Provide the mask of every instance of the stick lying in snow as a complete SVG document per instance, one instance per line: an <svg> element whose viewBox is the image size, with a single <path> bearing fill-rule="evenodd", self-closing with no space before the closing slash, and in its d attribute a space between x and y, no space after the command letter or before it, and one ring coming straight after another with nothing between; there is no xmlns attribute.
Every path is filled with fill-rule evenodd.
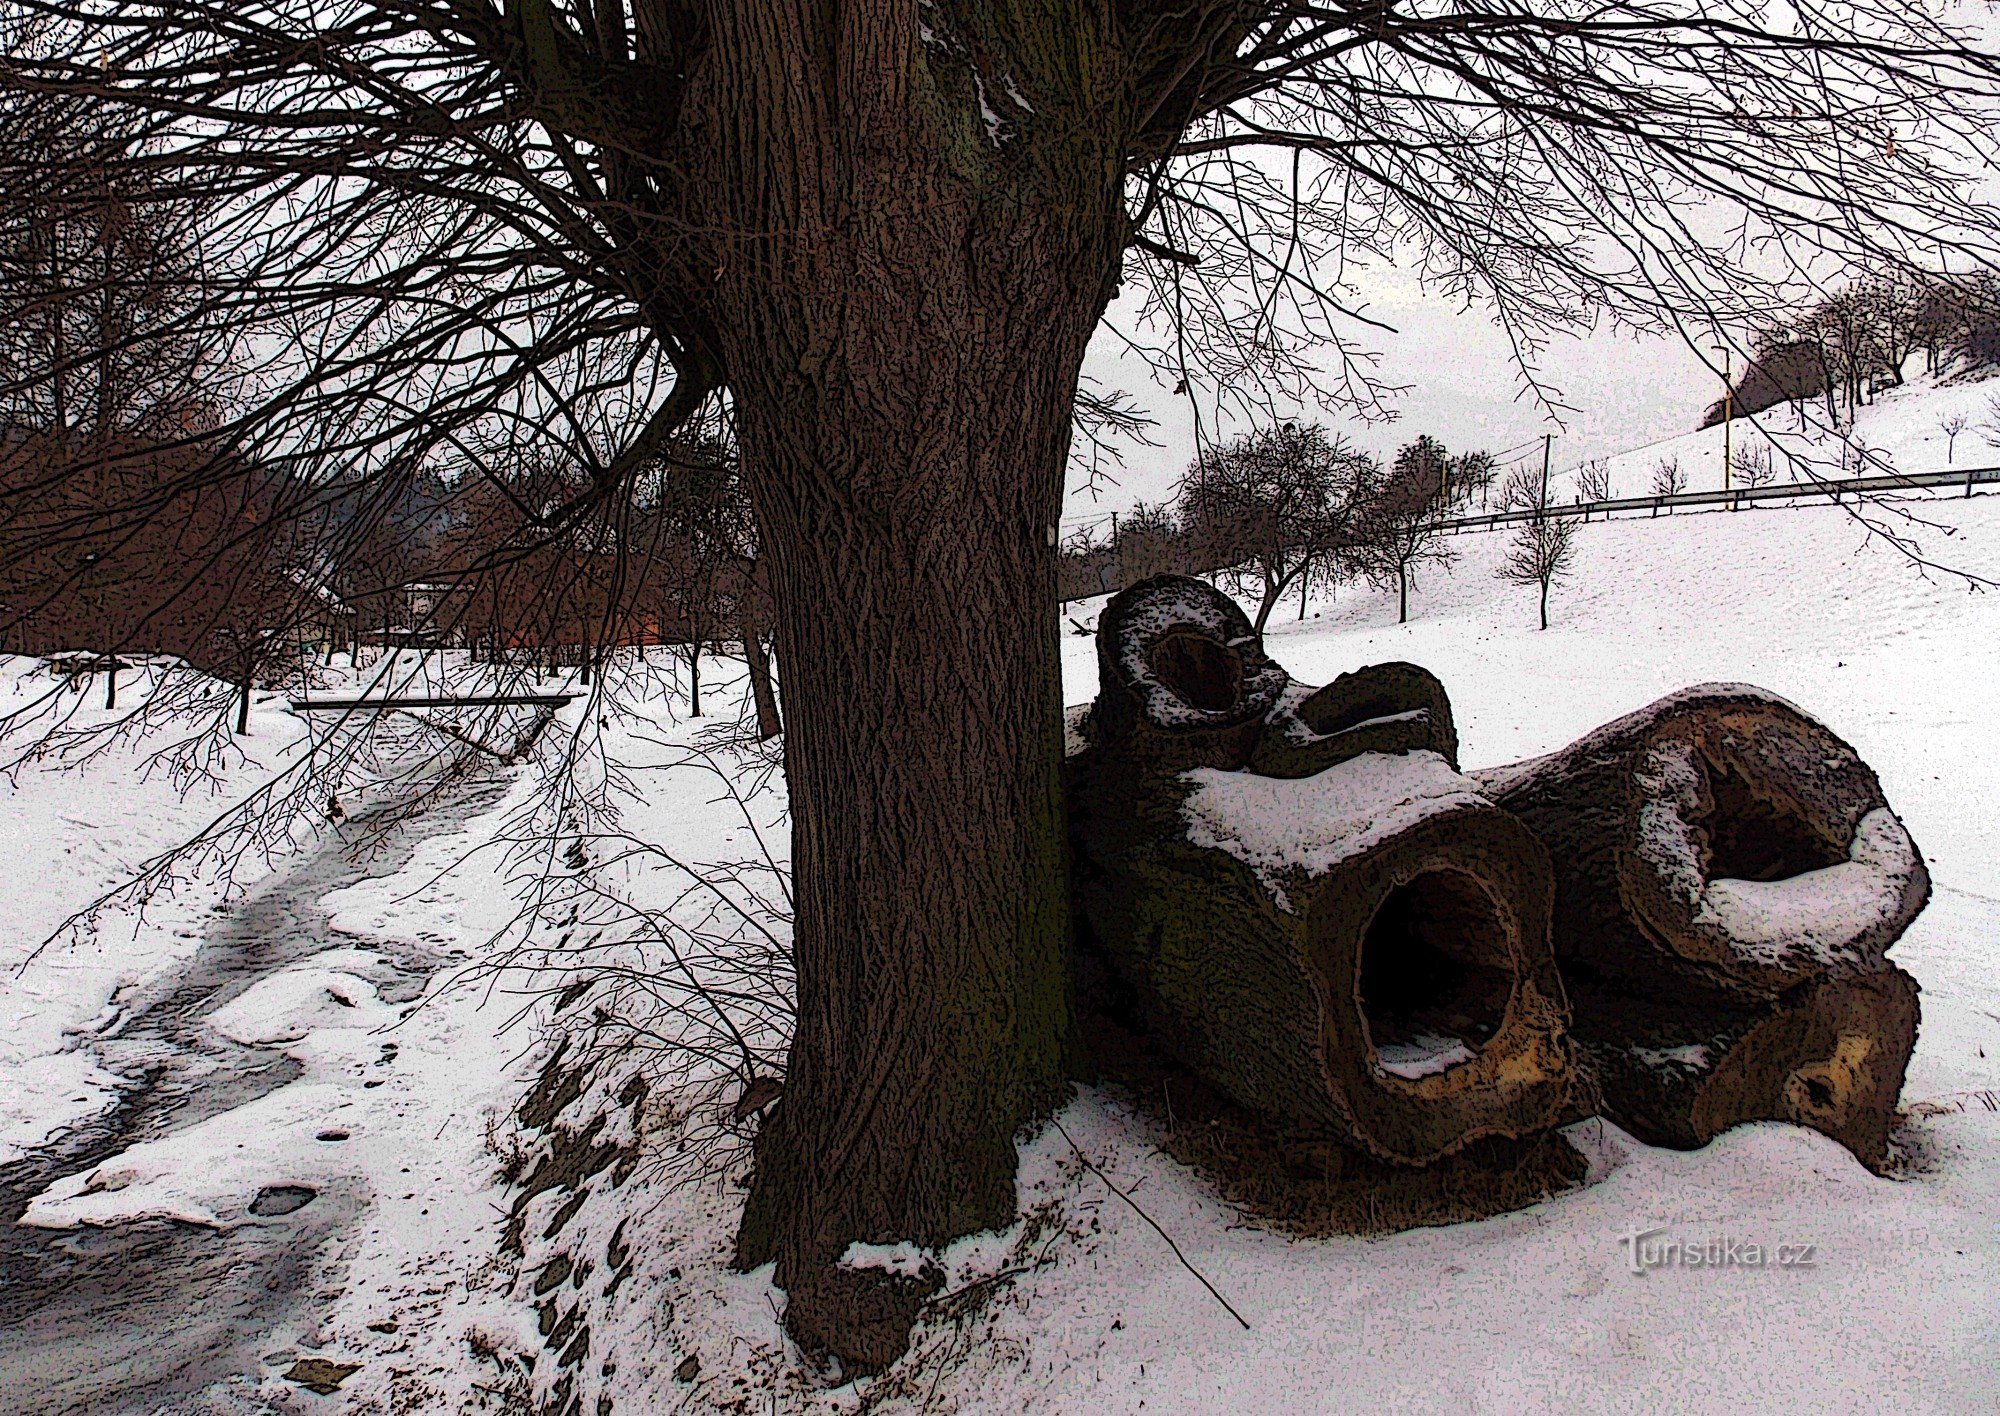
<svg viewBox="0 0 2000 1416"><path fill-rule="evenodd" d="M1139 1217L1160 1236L1181 1264L1246 1331L1251 1330L1248 1321L1186 1257L1174 1239L1127 1193L1118 1186L1094 1163L1083 1152L1059 1121L1051 1122L1068 1143L1082 1165L1098 1178Z"/></svg>
<svg viewBox="0 0 2000 1416"><path fill-rule="evenodd" d="M1547 1129L1567 1101L1573 1078L1562 997L1547 933L1551 880L1546 852L1525 828L1487 801L1433 746L1455 746L1441 689L1424 672L1402 664L1346 677L1331 690L1291 692L1237 606L1201 582L1163 576L1115 596L1100 619L1100 690L1069 768L1076 898L1086 929L1137 993L1150 1028L1182 1061L1245 1107L1391 1161L1424 1165L1487 1135L1520 1137ZM1260 759L1283 774L1260 775Z"/></svg>

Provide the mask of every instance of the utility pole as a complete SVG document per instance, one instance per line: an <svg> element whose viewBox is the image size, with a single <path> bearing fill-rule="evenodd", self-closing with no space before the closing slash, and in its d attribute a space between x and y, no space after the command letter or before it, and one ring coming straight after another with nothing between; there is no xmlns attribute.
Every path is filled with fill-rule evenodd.
<svg viewBox="0 0 2000 1416"><path fill-rule="evenodd" d="M1546 510L1548 502L1548 485L1552 448L1553 434L1545 434L1545 443L1544 460L1541 479L1540 502L1541 509Z"/></svg>
<svg viewBox="0 0 2000 1416"><path fill-rule="evenodd" d="M1731 371L1731 351L1726 345L1723 351L1725 361L1724 435L1723 488L1727 493L1731 488L1733 441L1733 383Z"/></svg>

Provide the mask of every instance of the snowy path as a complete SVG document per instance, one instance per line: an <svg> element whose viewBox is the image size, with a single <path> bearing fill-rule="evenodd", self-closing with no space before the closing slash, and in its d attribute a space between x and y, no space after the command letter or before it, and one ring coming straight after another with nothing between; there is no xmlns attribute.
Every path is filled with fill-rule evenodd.
<svg viewBox="0 0 2000 1416"><path fill-rule="evenodd" d="M451 830L495 801L501 788L490 784L469 789L424 820L425 831L396 831L379 852L357 863L332 839L215 921L186 970L120 996L88 1046L104 1069L138 1082L115 1108L68 1135L52 1155L34 1155L0 1167L0 1387L14 1416L140 1411L218 1409L191 1393L257 1365L262 1338L301 1307L319 1253L368 1208L367 1186L338 1177L288 1213L275 1213L305 1196L304 1190L268 1195L235 1223L206 1224L165 1204L151 1217L115 1215L74 1228L41 1228L15 1223L36 1195L139 1144L163 1141L255 1105L299 1080L305 1066L270 1040L238 1041L216 1025L251 988L330 950L371 984L378 1004L394 1007L418 997L443 957L427 945L378 941L361 961L342 946L323 901L334 892L400 871L427 835ZM321 1144L338 1147L347 1133L329 1124ZM377 1065L393 1066L397 1046L389 1043Z"/></svg>

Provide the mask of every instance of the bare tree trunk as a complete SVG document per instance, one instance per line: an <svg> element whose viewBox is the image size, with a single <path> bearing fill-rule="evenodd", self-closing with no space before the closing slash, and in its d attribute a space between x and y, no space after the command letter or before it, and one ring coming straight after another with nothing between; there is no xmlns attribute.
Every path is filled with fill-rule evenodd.
<svg viewBox="0 0 2000 1416"><path fill-rule="evenodd" d="M690 695L690 717L701 718L701 695L699 666L701 650L701 642L699 636L691 636L687 648L687 653L690 675L689 689Z"/></svg>
<svg viewBox="0 0 2000 1416"><path fill-rule="evenodd" d="M693 284L735 407L743 466L775 603L775 643L785 670L785 762L793 822L797 1019L782 1095L758 1135L755 1177L737 1242L739 1263L775 1262L792 1336L866 1371L902 1352L921 1296L881 1275L847 1271L837 1262L852 1241L938 1244L1015 1221L1015 1134L1065 1096L1072 1057L1057 538L1076 385L1088 339L1116 288L1124 244L1126 161L1083 121L1044 141L996 146L914 93L933 82L917 26L898 8L849 7L830 19L792 8L725 7L709 48L735 59L698 95L728 118L700 126L689 227L723 234ZM1047 37L1066 64L1122 63L1069 26Z"/></svg>
<svg viewBox="0 0 2000 1416"><path fill-rule="evenodd" d="M239 686L238 703L235 732L239 736L249 736L249 716L251 704L252 682L252 670L246 666L243 671Z"/></svg>
<svg viewBox="0 0 2000 1416"><path fill-rule="evenodd" d="M1097 303L1072 313L1069 347L1049 345L1048 295L1004 288L977 293L991 303L951 332L925 328L940 263L905 258L914 279L893 289L909 313L875 312L873 332L908 331L921 380L858 383L849 371L783 387L738 387L745 464L771 568L777 647L787 668L785 754L794 825L798 1021L782 1098L759 1138L756 1178L739 1238L740 1263L776 1258L793 1335L867 1368L900 1352L918 1295L865 1290L834 1262L854 1239L932 1244L1014 1222L1014 1135L1065 1095L1072 1053L1056 540L1074 379ZM1060 259L1025 285L1047 288L1075 275Z"/></svg>
<svg viewBox="0 0 2000 1416"><path fill-rule="evenodd" d="M1404 559L1398 561L1399 607L1399 623L1406 623L1408 616L1408 560Z"/></svg>
<svg viewBox="0 0 2000 1416"><path fill-rule="evenodd" d="M1550 584L1548 576L1543 576L1540 585L1540 627L1544 632L1548 627L1548 600Z"/></svg>
<svg viewBox="0 0 2000 1416"><path fill-rule="evenodd" d="M116 709L117 661L115 655L108 656L106 671L106 685L105 708L108 712Z"/></svg>
<svg viewBox="0 0 2000 1416"><path fill-rule="evenodd" d="M745 616L739 628L758 721L759 741L767 741L780 735L783 726L770 670L768 657L759 630Z"/></svg>

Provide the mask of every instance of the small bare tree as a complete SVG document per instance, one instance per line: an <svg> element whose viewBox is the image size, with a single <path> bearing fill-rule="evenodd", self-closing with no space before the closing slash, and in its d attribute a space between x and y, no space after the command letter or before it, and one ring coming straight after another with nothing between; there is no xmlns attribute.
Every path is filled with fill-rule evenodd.
<svg viewBox="0 0 2000 1416"><path fill-rule="evenodd" d="M1775 479L1775 473L1769 447L1743 446L1735 449L1731 461L1733 473L1736 481L1742 486L1753 489L1769 484Z"/></svg>
<svg viewBox="0 0 2000 1416"><path fill-rule="evenodd" d="M1612 482L1608 459L1598 458L1584 462L1578 473L1578 488L1581 500L1586 503L1609 500L1612 495Z"/></svg>
<svg viewBox="0 0 2000 1416"><path fill-rule="evenodd" d="M1540 503L1542 482L1539 469L1520 466L1511 470L1502 486L1499 500L1500 510L1504 512L1530 510Z"/></svg>
<svg viewBox="0 0 2000 1416"><path fill-rule="evenodd" d="M1448 566L1456 558L1448 543L1443 517L1451 498L1446 455L1441 445L1426 437L1404 447L1367 499L1359 519L1357 541L1351 558L1372 583L1385 588L1393 582L1399 595L1399 623L1407 622L1410 581L1415 570L1424 563Z"/></svg>
<svg viewBox="0 0 2000 1416"><path fill-rule="evenodd" d="M1966 432L1971 425L1971 418L1967 412L1959 410L1939 420L1938 427L1948 438L1947 453L1948 466L1955 462L1955 443L1956 437Z"/></svg>
<svg viewBox="0 0 2000 1416"><path fill-rule="evenodd" d="M1652 490L1656 496L1672 496L1685 491L1687 483L1685 474L1677 457L1668 457L1657 461L1652 478Z"/></svg>
<svg viewBox="0 0 2000 1416"><path fill-rule="evenodd" d="M1500 578L1513 584L1538 586L1540 594L1540 629L1548 629L1548 602L1551 586L1566 577L1572 568L1574 524L1549 513L1549 507L1535 508L1537 515L1517 525L1508 554L1496 571Z"/></svg>

